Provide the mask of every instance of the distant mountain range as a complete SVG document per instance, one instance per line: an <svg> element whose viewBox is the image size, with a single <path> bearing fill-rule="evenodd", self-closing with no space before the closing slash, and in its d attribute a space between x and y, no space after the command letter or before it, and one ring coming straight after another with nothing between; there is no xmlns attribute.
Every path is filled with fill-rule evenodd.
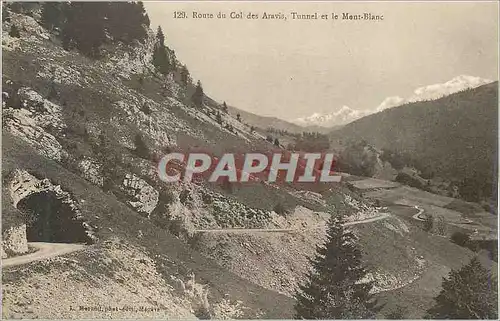
<svg viewBox="0 0 500 321"><path fill-rule="evenodd" d="M495 180L495 165L497 161L498 117L498 81L478 87L462 91L434 100L411 102L397 108L390 108L355 121L331 132L331 137L333 141L343 142L364 140L375 147L395 151L409 153L425 167L429 168L439 176L454 181L461 181L465 179L477 183L477 188L482 190L483 196L491 195ZM430 86L418 91L419 97L436 97L436 87ZM448 90L454 90L458 88L451 81Z"/></svg>
<svg viewBox="0 0 500 321"><path fill-rule="evenodd" d="M367 110L357 110L344 105L337 111L325 114L315 113L309 116L296 119L290 122L304 127L315 126L329 128L344 125L368 115L376 113L386 109L402 105L407 103L420 101L433 100L467 89L474 88L492 82L492 80L472 76L462 75L443 83L430 85L418 88L414 91L413 95L407 98L403 98L399 96L394 96L388 97L381 102L376 108Z"/></svg>

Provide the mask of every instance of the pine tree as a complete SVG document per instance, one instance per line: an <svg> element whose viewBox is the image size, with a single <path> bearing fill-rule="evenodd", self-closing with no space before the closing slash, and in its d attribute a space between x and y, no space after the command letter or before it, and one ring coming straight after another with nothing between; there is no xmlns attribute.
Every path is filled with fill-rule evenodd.
<svg viewBox="0 0 500 321"><path fill-rule="evenodd" d="M170 62L171 70L173 71L177 70L178 66L178 63L175 52L176 51L168 49L168 55L170 58Z"/></svg>
<svg viewBox="0 0 500 321"><path fill-rule="evenodd" d="M20 38L20 34L19 30L16 25L13 24L11 27L9 34L10 37L13 37Z"/></svg>
<svg viewBox="0 0 500 321"><path fill-rule="evenodd" d="M41 17L41 24L49 31L62 26L63 20L62 3L56 2L45 2L42 4Z"/></svg>
<svg viewBox="0 0 500 321"><path fill-rule="evenodd" d="M238 112L237 117L237 119L240 123L241 121L241 116ZM226 108L227 108L227 107L226 106Z"/></svg>
<svg viewBox="0 0 500 321"><path fill-rule="evenodd" d="M156 38L156 42L153 54L153 64L156 68L161 74L166 75L171 71L170 61L167 49L165 46L165 38L161 27L158 27L157 32Z"/></svg>
<svg viewBox="0 0 500 321"><path fill-rule="evenodd" d="M222 109L224 113L228 114L228 107L225 101L223 103Z"/></svg>
<svg viewBox="0 0 500 321"><path fill-rule="evenodd" d="M106 41L106 17L105 15L108 10L109 3L91 2L72 2L65 10L66 21L63 26L62 35L62 41L64 49L71 49L75 46L82 54L95 58L99 57L100 53L99 47Z"/></svg>
<svg viewBox="0 0 500 321"><path fill-rule="evenodd" d="M108 12L106 13L107 19L107 27L109 34L115 42L117 41L122 42L127 44L131 43L135 40L142 42L146 39L147 35L146 27L147 29L150 23L149 18L146 13L143 4L140 2L117 2L113 3L110 3L108 7Z"/></svg>
<svg viewBox="0 0 500 321"><path fill-rule="evenodd" d="M222 125L223 119L222 121L222 117L219 111L217 111L216 117L216 121L220 124Z"/></svg>
<svg viewBox="0 0 500 321"><path fill-rule="evenodd" d="M435 299L435 304L427 312L426 318L441 319L498 319L498 299L497 282L486 269L482 266L477 257L473 257L471 261L459 270L452 270L449 274L448 278L443 278L442 286L442 290Z"/></svg>
<svg viewBox="0 0 500 321"><path fill-rule="evenodd" d="M316 257L311 261L312 269L305 284L301 285L295 296L297 301L295 308L297 318L312 319L357 319L374 318L375 314L379 309L375 300L369 292L372 288L372 282L360 281L366 276L367 272L361 261L361 253L355 244L356 238L352 232L345 230L341 223L341 216L332 216L328 228L328 237L325 245L318 246Z"/></svg>
<svg viewBox="0 0 500 321"><path fill-rule="evenodd" d="M204 95L203 89L200 81L198 81L197 84L194 94L193 94L191 99L193 103L196 108L201 108L203 107L203 103Z"/></svg>
<svg viewBox="0 0 500 321"><path fill-rule="evenodd" d="M147 145L140 134L136 134L134 141L136 155L144 159L148 159L150 156L150 151Z"/></svg>
<svg viewBox="0 0 500 321"><path fill-rule="evenodd" d="M181 78L181 83L185 86L186 86L191 82L190 75L189 71L185 65L184 64L181 68L180 74Z"/></svg>

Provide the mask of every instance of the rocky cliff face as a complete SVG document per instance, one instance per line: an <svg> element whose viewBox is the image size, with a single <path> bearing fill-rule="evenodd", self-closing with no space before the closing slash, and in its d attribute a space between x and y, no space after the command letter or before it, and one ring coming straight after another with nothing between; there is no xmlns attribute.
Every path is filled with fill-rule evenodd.
<svg viewBox="0 0 500 321"><path fill-rule="evenodd" d="M27 253L29 249L28 248L26 233L26 224L20 224L19 226L13 227L3 230L2 235L1 257L4 259L14 255L19 255Z"/></svg>

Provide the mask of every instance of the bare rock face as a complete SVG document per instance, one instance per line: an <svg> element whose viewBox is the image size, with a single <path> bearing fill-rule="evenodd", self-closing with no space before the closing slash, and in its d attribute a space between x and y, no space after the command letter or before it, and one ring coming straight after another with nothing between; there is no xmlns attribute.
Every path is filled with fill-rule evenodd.
<svg viewBox="0 0 500 321"><path fill-rule="evenodd" d="M54 136L46 132L42 127L37 125L32 112L25 109L14 109L10 108L3 111L4 123L4 128L15 136L18 137L30 145L42 155L55 160L60 161L64 153L61 145Z"/></svg>
<svg viewBox="0 0 500 321"><path fill-rule="evenodd" d="M2 233L2 242L1 251L2 259L7 258L9 253L19 254L23 254L28 252L28 247L26 233L26 224L21 224L21 225L9 228Z"/></svg>
<svg viewBox="0 0 500 321"><path fill-rule="evenodd" d="M128 195L134 198L128 202L136 211L147 214L149 216L151 214L158 204L159 192L156 190L144 180L134 174L126 174L123 182L123 186Z"/></svg>
<svg viewBox="0 0 500 321"><path fill-rule="evenodd" d="M22 102L22 108L18 109L11 106L4 106L8 108L3 110L3 124L5 129L26 142L37 150L40 154L54 160L59 161L63 158L65 153L61 145L51 133L51 131L59 131L66 127L62 119L60 106L45 99L37 92L30 88L25 87L18 90L17 94Z"/></svg>
<svg viewBox="0 0 500 321"><path fill-rule="evenodd" d="M95 185L102 187L104 183L104 179L101 170L101 165L95 160L90 158L86 158L78 163L78 168L81 173L82 177L83 177Z"/></svg>

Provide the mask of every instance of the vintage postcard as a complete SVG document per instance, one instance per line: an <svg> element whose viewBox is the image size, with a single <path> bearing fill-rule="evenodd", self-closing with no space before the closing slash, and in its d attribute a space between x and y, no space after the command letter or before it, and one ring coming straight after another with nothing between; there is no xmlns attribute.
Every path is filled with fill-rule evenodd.
<svg viewBox="0 0 500 321"><path fill-rule="evenodd" d="M24 2L2 1L2 243L2 319L498 319L498 87L499 3L495 1L430 2L370 1L361 2L265 1Z"/></svg>

